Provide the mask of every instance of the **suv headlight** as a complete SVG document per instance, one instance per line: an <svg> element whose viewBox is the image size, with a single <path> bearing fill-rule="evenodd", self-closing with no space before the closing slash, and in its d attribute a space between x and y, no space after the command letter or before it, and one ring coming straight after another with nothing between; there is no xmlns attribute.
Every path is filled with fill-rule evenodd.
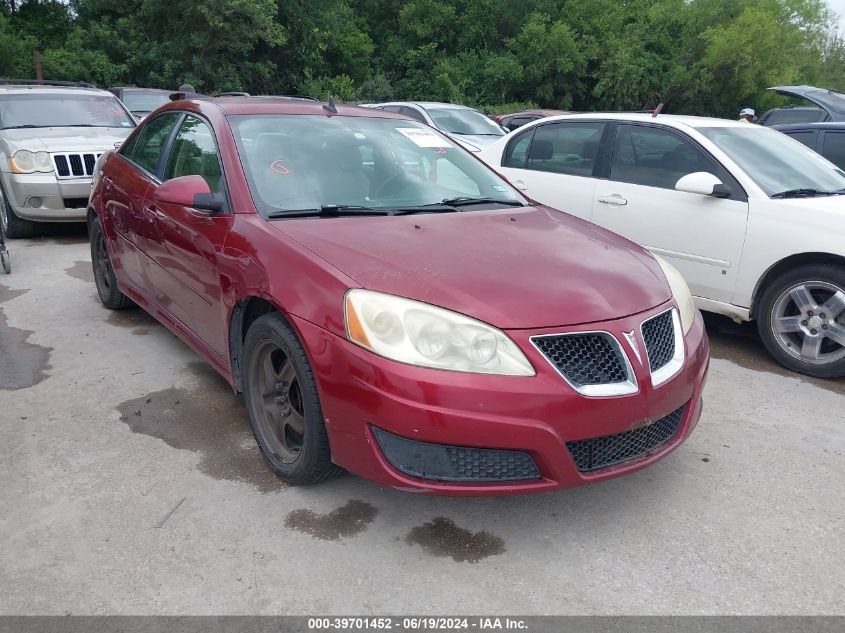
<svg viewBox="0 0 845 633"><path fill-rule="evenodd" d="M655 255L655 258L661 267L668 282L679 311L681 323L684 335L686 335L692 326L695 318L696 310L692 296L688 286L683 277L677 269L662 258Z"/></svg>
<svg viewBox="0 0 845 633"><path fill-rule="evenodd" d="M53 172L53 167L51 157L49 153L44 151L32 152L28 150L18 150L9 160L9 165L11 172L16 173Z"/></svg>
<svg viewBox="0 0 845 633"><path fill-rule="evenodd" d="M518 376L534 376L535 372L531 364L512 340L503 332L484 323L457 313L421 302L363 289L353 289L346 293L344 311L347 336L349 340L381 356L412 365L453 371Z"/></svg>

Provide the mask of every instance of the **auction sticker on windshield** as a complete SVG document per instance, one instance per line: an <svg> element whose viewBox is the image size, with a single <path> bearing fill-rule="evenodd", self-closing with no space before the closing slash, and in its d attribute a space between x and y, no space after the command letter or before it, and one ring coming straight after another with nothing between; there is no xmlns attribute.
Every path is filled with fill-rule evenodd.
<svg viewBox="0 0 845 633"><path fill-rule="evenodd" d="M431 147L435 148L452 147L454 146L431 130L416 128L396 128L398 132L404 135L419 147Z"/></svg>

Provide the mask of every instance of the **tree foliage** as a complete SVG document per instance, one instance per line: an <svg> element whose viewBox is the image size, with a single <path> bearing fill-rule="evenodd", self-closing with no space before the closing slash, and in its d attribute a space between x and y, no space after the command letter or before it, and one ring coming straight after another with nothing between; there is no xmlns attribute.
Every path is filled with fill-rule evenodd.
<svg viewBox="0 0 845 633"><path fill-rule="evenodd" d="M649 108L666 99L670 111L733 117L742 105L764 110L782 100L765 89L774 84L806 83L845 90L845 47L824 0L443 0L163 0L0 0L0 76L33 77L33 51L41 50L45 77L91 81L100 85L122 84L174 88L185 81L206 92L245 90L253 93L331 95L343 100L426 99L462 102L498 111L510 104L581 110Z"/></svg>

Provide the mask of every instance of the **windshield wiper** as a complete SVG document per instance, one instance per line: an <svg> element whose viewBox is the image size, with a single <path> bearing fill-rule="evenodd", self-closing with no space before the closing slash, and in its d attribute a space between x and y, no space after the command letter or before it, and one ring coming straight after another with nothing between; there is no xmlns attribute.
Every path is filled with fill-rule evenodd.
<svg viewBox="0 0 845 633"><path fill-rule="evenodd" d="M460 196L462 197L446 198L441 201L442 204L456 206L463 206L486 203L487 204L499 204L507 206L517 206L521 207L525 206L524 203L517 200L511 200L486 197L476 197Z"/></svg>
<svg viewBox="0 0 845 633"><path fill-rule="evenodd" d="M297 217L328 217L351 216L371 216L392 215L391 210L384 208L377 208L355 205L324 204L317 208L295 209L276 212L271 213L266 216L269 219L273 219Z"/></svg>
<svg viewBox="0 0 845 633"><path fill-rule="evenodd" d="M432 204L427 204L404 207L395 207L390 209L389 215L402 215L420 213L458 212L461 211L454 206L441 203L430 203Z"/></svg>
<svg viewBox="0 0 845 633"><path fill-rule="evenodd" d="M20 125L6 126L2 128L3 130L20 129L38 128L43 126L39 126L31 124L24 124Z"/></svg>
<svg viewBox="0 0 845 633"><path fill-rule="evenodd" d="M797 188L772 194L770 198L789 198L804 197L827 196L839 194L836 192L823 191L811 188Z"/></svg>

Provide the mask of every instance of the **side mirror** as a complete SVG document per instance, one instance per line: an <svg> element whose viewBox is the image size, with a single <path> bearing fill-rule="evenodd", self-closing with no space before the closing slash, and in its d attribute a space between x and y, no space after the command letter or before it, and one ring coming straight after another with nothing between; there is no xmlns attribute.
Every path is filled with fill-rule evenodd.
<svg viewBox="0 0 845 633"><path fill-rule="evenodd" d="M696 172L686 175L679 179L675 186L675 190L694 194L724 198L731 195L731 189L712 174L707 172Z"/></svg>
<svg viewBox="0 0 845 633"><path fill-rule="evenodd" d="M170 204L218 213L225 209L225 199L223 195L218 193L212 193L205 179L197 175L189 175L168 180L158 187L154 195L155 202Z"/></svg>

